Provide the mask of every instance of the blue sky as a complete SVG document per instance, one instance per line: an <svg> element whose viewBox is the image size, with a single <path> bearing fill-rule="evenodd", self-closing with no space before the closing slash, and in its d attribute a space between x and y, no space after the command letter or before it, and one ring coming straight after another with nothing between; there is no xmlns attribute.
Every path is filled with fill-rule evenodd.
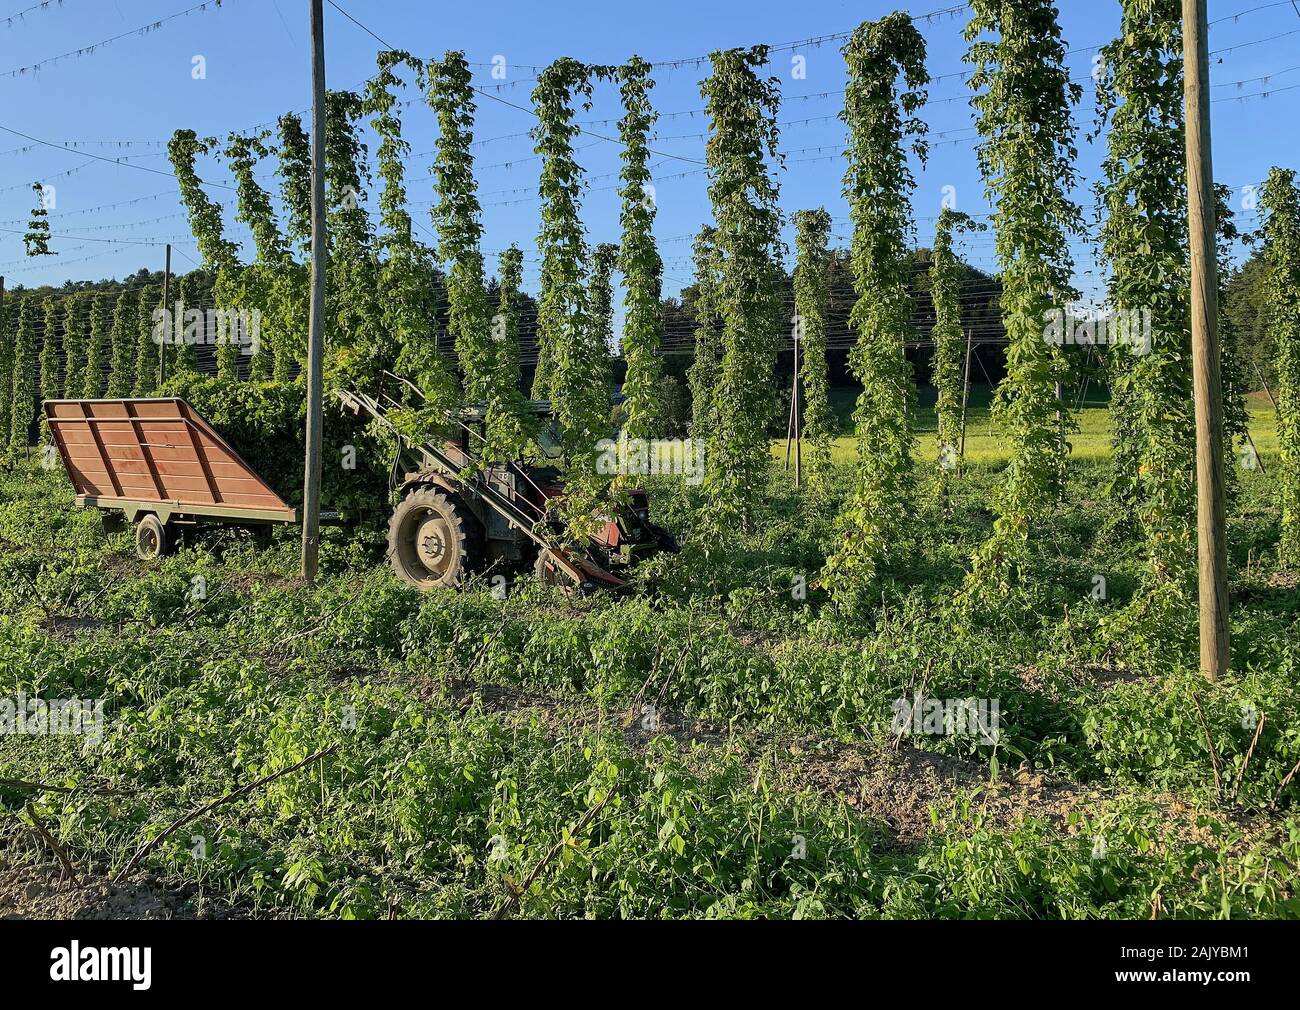
<svg viewBox="0 0 1300 1010"><path fill-rule="evenodd" d="M5 23L36 0L0 0L0 125L45 140L78 146L77 153L43 147L0 131L0 230L0 271L9 287L122 276L142 266L161 268L164 241L175 244L174 269L184 272L198 259L171 177L92 159L129 157L132 164L166 173L165 141L177 127L219 136L271 122L286 109L306 110L310 94L307 0L232 0L175 18L200 0L62 0ZM426 57L459 47L476 65L476 81L510 103L527 106L535 69L564 54L590 62L620 62L635 52L654 62L692 60L720 47L766 42L778 47L770 67L787 96L779 116L788 165L780 175L784 210L827 206L840 243L848 239L847 210L841 195L843 127L837 120L845 74L838 41L789 48L788 43L843 32L901 6L886 2L763 2L662 0L654 4L500 0L455 4L391 0L338 0L343 7L388 42ZM1300 88L1300 3L1259 0L1210 0L1216 179L1234 186L1242 225L1253 224L1241 187L1262 181L1271 164L1297 166ZM661 114L654 162L667 294L690 282L690 238L709 214L702 162L706 127L697 83L708 73L705 61L657 68L653 98ZM978 215L987 211L978 174L962 63L966 10L919 23L929 47L931 158L918 171L914 204L919 242L927 245L946 185L955 187L959 208ZM475 149L490 271L500 250L517 241L528 256L525 286L536 289L538 207L529 115L502 102L481 98ZM1093 126L1092 58L1118 26L1118 4L1104 0L1063 0L1060 5L1072 74L1086 87L1076 118L1084 129ZM591 181L583 213L592 242L618 238L618 145L584 136L579 155ZM328 86L355 89L373 72L377 42L326 4ZM413 213L427 226L433 186L427 176L436 134L432 113L418 101L405 110L405 135L414 148L408 178ZM21 236L33 203L30 183L38 179L57 187L50 221L59 257L25 261ZM614 89L598 86L593 109L579 114L593 132L613 134L620 109ZM165 18L161 27L22 74L10 72ZM1080 139L1079 169L1088 187L1097 179L1100 152ZM1086 241L1075 243L1081 289L1097 289ZM967 258L991 270L992 237L968 239ZM917 16L951 5L949 0L924 0L904 7ZM234 238L247 235L233 220L232 194L218 190ZM230 182L224 165L199 165L205 180ZM492 78L493 57L505 58L506 81ZM195 56L206 61L206 79L192 77ZM258 171L274 187L269 162ZM1079 193L1090 217L1093 196Z"/></svg>

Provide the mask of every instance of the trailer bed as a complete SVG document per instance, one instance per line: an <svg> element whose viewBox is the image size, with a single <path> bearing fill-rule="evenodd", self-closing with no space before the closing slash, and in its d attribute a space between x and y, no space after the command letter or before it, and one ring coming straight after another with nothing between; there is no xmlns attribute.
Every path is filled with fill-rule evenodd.
<svg viewBox="0 0 1300 1010"><path fill-rule="evenodd" d="M53 440L75 489L77 505L121 510L131 522L141 513L156 514L160 521L198 522L208 519L255 523L295 523L296 514L218 433L183 399L118 399L46 400L43 406Z"/></svg>

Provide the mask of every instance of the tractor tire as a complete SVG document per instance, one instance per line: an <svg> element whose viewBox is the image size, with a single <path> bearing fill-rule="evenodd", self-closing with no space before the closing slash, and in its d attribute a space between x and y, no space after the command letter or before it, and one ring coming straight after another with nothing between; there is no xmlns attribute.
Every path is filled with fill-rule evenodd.
<svg viewBox="0 0 1300 1010"><path fill-rule="evenodd" d="M421 589L453 588L463 584L471 564L473 539L467 531L467 525L474 522L451 497L435 489L424 488L410 492L396 507L390 520L388 534L388 554L391 565L399 578Z"/></svg>
<svg viewBox="0 0 1300 1010"><path fill-rule="evenodd" d="M175 545L174 531L169 526L162 523L155 514L150 513L141 517L135 524L135 543L137 556L144 561L155 561L173 552Z"/></svg>

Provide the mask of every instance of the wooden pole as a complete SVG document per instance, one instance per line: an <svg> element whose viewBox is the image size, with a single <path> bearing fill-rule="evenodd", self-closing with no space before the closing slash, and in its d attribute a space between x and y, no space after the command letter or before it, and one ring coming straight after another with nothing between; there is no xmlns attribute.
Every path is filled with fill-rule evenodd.
<svg viewBox="0 0 1300 1010"><path fill-rule="evenodd" d="M310 21L312 41L312 103L311 287L309 323L307 392L308 406L304 476L304 495L302 525L302 576L309 584L315 580L318 567L320 512L323 330L326 288L326 250L327 242L324 171L325 167L325 77L323 23L323 0L310 0Z"/></svg>
<svg viewBox="0 0 1300 1010"><path fill-rule="evenodd" d="M1266 393L1273 407L1276 416L1280 419L1280 412L1276 400L1273 395L1265 377L1257 362L1252 359L1252 363L1263 389ZM1 283L4 278L0 278Z"/></svg>
<svg viewBox="0 0 1300 1010"><path fill-rule="evenodd" d="M1190 237L1192 353L1197 459L1200 661L1202 675L1214 682L1226 674L1229 664L1229 634L1226 565L1226 512L1224 482L1222 397L1218 334L1216 232L1216 205L1213 174L1209 96L1207 0L1183 0L1184 60L1184 89Z"/></svg>
<svg viewBox="0 0 1300 1010"><path fill-rule="evenodd" d="M785 460L784 469L789 472L791 461L792 445L794 426L794 398L796 387L797 379L792 379L792 389L790 407L788 412L787 433Z"/></svg>
<svg viewBox="0 0 1300 1010"><path fill-rule="evenodd" d="M170 243L165 246L165 271L162 296L163 314L163 328L160 341L158 383L161 390L165 377L165 356L168 339L175 339L179 332L178 321L172 317L169 298L171 274L171 247Z"/></svg>
<svg viewBox="0 0 1300 1010"><path fill-rule="evenodd" d="M794 367L793 400L795 452L795 466L796 488L801 487L801 428L802 422L800 402L800 347L801 339L796 331L794 345Z"/></svg>
<svg viewBox="0 0 1300 1010"><path fill-rule="evenodd" d="M790 470L792 445L794 435L795 415L795 401L797 393L798 378L796 365L792 380L790 407L788 413L786 450L784 467L787 472ZM792 339L795 347L794 354L797 355L797 337L799 321L797 312L793 319L794 325L792 332Z"/></svg>
<svg viewBox="0 0 1300 1010"><path fill-rule="evenodd" d="M964 461L964 452L966 437L966 422L970 388L970 373L972 349L972 340L973 330L968 328L966 336L966 351L963 384L963 393L961 409L960 432L960 440L958 456L959 461Z"/></svg>

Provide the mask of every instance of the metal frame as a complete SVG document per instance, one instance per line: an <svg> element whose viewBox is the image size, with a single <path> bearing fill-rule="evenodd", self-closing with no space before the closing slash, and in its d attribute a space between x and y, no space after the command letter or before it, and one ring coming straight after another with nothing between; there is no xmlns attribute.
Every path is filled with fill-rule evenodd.
<svg viewBox="0 0 1300 1010"><path fill-rule="evenodd" d="M173 519L180 522L195 521L205 518L234 520L242 522L291 525L296 523L296 518L279 511L252 509L215 505L210 506L189 504L174 501L131 500L118 498L102 498L94 496L75 496L77 506L122 511L131 523L142 513L154 514L165 524Z"/></svg>

